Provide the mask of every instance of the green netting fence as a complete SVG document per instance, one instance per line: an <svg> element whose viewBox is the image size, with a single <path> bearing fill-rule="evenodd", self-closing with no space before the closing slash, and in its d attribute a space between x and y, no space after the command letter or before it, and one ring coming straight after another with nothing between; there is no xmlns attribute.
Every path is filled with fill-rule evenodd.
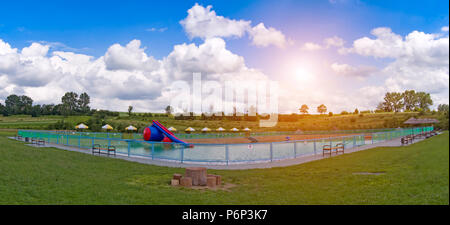
<svg viewBox="0 0 450 225"><path fill-rule="evenodd" d="M307 155L322 154L323 145L330 145L334 146L339 143L343 143L346 149L369 144L373 144L390 140L408 135L412 135L426 132L433 131L433 126L426 127L395 129L389 131L375 132L368 134L361 134L336 137L286 141L282 142L237 144L192 144L192 146L188 146L184 144L155 142L149 142L134 138L124 139L122 134L106 133L78 132L47 131L29 130L19 130L18 135L27 138L43 139L47 143L69 146L84 149L91 149L94 144L98 144L105 148L109 146L115 146L118 155L133 157L143 157L155 160L166 160L184 163L192 162L201 163L226 165L236 163L243 163L266 162L291 158L295 158Z"/></svg>

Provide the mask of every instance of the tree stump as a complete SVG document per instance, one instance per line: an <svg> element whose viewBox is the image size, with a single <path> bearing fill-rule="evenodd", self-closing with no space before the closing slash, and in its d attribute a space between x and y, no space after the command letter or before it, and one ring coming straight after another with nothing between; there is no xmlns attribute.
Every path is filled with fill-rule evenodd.
<svg viewBox="0 0 450 225"><path fill-rule="evenodd" d="M221 185L222 181L221 180L221 176L219 175L215 175L216 179L216 185Z"/></svg>
<svg viewBox="0 0 450 225"><path fill-rule="evenodd" d="M185 177L189 177L192 178L192 185L196 186L200 185L203 186L207 185L207 173L206 168L202 167L187 167L185 173Z"/></svg>
<svg viewBox="0 0 450 225"><path fill-rule="evenodd" d="M216 177L214 176L208 176L207 179L207 186L210 187L215 187L216 185Z"/></svg>
<svg viewBox="0 0 450 225"><path fill-rule="evenodd" d="M171 181L171 185L174 186L178 186L180 184L180 180L176 179L172 179Z"/></svg>
<svg viewBox="0 0 450 225"><path fill-rule="evenodd" d="M184 177L180 179L180 185L181 185L185 187L191 187L192 185L192 179L189 177Z"/></svg>
<svg viewBox="0 0 450 225"><path fill-rule="evenodd" d="M209 174L206 176L211 177L215 177L216 179L216 185L219 185L217 186L221 185L222 181L221 183L221 176L219 175Z"/></svg>
<svg viewBox="0 0 450 225"><path fill-rule="evenodd" d="M173 177L173 179L178 180L179 180L183 177L182 176L181 174L174 174Z"/></svg>

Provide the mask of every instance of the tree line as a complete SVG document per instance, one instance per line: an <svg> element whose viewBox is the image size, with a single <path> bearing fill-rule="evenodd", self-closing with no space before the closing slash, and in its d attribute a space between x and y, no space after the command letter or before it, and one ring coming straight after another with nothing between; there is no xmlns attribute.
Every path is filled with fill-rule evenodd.
<svg viewBox="0 0 450 225"><path fill-rule="evenodd" d="M397 92L387 92L384 97L384 101L379 103L374 112L402 112L400 111L409 112L413 112L430 111L430 107L433 103L433 102L429 93L421 92L416 92L413 90L407 90L403 93ZM308 105L304 104L298 109L301 114L309 114L309 109ZM319 114L323 114L327 112L327 107L323 104L316 107ZM346 111L342 111L341 114L342 116L350 113ZM359 110L356 108L353 114L360 114ZM360 113L367 113L373 111L367 110ZM328 114L332 115L332 111Z"/></svg>
<svg viewBox="0 0 450 225"><path fill-rule="evenodd" d="M322 105L317 106L317 112L321 114L323 114L327 112L327 108L324 104L320 104ZM309 107L305 104L303 104L299 109L300 113L303 114L308 114L309 112Z"/></svg>
<svg viewBox="0 0 450 225"><path fill-rule="evenodd" d="M30 115L33 117L37 117L41 115L62 115L66 116L73 115L91 115L97 112L97 110L92 110L89 105L90 103L90 97L87 93L83 93L79 95L74 92L66 92L61 98L61 104L42 104L44 105L37 104L33 105L33 99L25 95L20 96L13 94L8 96L5 100L5 105L0 103L0 112L3 116L16 115ZM114 114L114 116L118 116L118 113L111 112L106 110L101 110L107 114Z"/></svg>
<svg viewBox="0 0 450 225"><path fill-rule="evenodd" d="M30 115L34 117L42 115L62 115L66 116L73 115L91 115L97 111L95 110L91 110L89 105L90 103L90 96L86 93L78 94L74 92L67 92L62 96L60 104L53 104L33 105L33 100L29 97L25 95L20 96L13 94L8 96L5 101L5 105L0 104L0 113L5 116L12 115L17 115L21 114ZM379 103L375 111L376 112L387 112L414 111L418 112L423 111L429 111L429 108L433 103L429 93L421 92L416 92L413 90L407 90L403 93L397 92L387 92L384 97L384 101ZM300 114L308 114L309 108L305 103L299 108ZM323 114L327 112L327 107L323 104L317 106L317 112ZM185 120L194 119L194 115L184 116L176 116L175 119ZM216 118L216 116L208 117L202 114L201 118L205 120L220 120L221 117ZM230 120L241 120L235 113L231 116L223 116ZM166 106L165 111L168 116L172 114L173 110L172 106ZM255 120L253 116L249 116L244 113L244 120ZM107 110L102 110L113 116L118 116L118 113L114 112L110 112ZM130 116L132 113L133 107L129 105L128 112ZM342 111L341 115L350 114L346 111ZM354 114L359 114L358 109L355 109ZM261 117L257 113L255 117Z"/></svg>
<svg viewBox="0 0 450 225"><path fill-rule="evenodd" d="M387 92L384 97L384 101L379 103L376 110L384 112L401 112L399 111L409 112L416 111L414 112L426 111L430 111L430 107L433 103L433 102L429 93L421 92L416 92L413 90L407 90L403 93L397 92Z"/></svg>

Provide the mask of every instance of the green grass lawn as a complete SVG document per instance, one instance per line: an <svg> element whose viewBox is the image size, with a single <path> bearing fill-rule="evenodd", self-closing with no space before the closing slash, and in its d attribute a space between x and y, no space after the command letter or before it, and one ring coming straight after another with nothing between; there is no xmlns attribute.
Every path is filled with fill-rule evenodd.
<svg viewBox="0 0 450 225"><path fill-rule="evenodd" d="M12 132L0 132L0 204L449 204L449 139L448 132L443 134L406 147L379 148L330 158L300 165L281 168L234 171L208 171L223 176L223 181L237 185L228 191L194 190L168 186L173 173L183 173L184 169L145 165L131 162L50 148L36 148L26 146L22 143L5 138ZM385 172L379 175L367 175L353 174L360 172Z"/></svg>

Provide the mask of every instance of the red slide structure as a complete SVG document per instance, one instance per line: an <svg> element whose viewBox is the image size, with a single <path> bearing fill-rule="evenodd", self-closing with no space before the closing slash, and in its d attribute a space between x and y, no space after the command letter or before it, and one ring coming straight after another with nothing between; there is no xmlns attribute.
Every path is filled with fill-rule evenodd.
<svg viewBox="0 0 450 225"><path fill-rule="evenodd" d="M173 142L178 143L189 145L189 144L176 137L175 135L160 123L155 120L151 121L153 122L151 126L145 128L144 130L143 137L144 135L144 140L149 141L150 141Z"/></svg>

